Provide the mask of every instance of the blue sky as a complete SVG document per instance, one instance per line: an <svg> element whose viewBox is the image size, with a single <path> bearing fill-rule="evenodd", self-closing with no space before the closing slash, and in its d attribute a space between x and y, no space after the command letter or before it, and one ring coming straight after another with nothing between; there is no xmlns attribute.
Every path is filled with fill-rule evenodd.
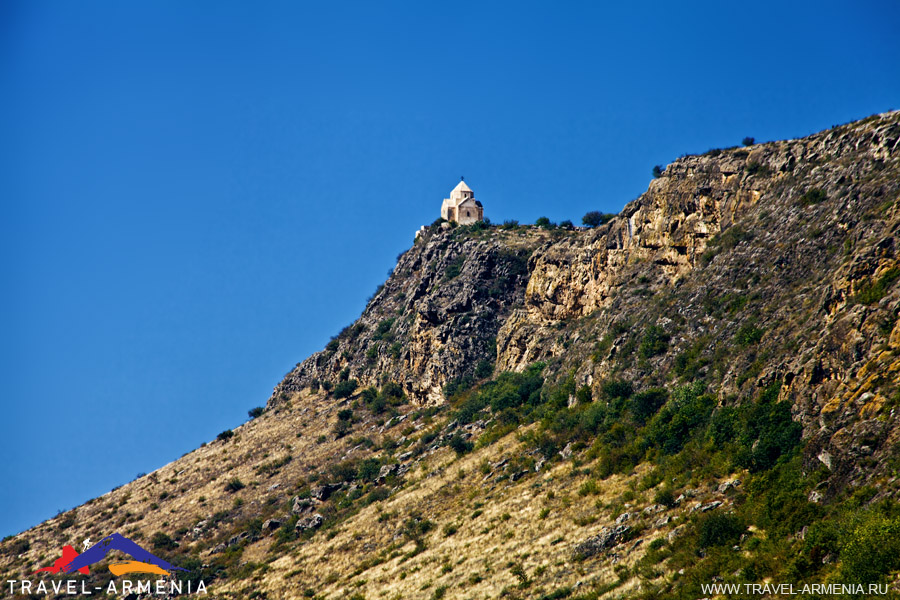
<svg viewBox="0 0 900 600"><path fill-rule="evenodd" d="M464 174L492 220L579 219L587 210L617 211L646 188L652 165L754 136L758 141L799 136L900 106L900 9L895 2L683 2L677 3L423 2L0 2L0 272L2 276L0 370L0 535L12 534L167 463L246 419L246 410L264 403L281 376L355 318L419 226L437 218L441 200Z"/></svg>

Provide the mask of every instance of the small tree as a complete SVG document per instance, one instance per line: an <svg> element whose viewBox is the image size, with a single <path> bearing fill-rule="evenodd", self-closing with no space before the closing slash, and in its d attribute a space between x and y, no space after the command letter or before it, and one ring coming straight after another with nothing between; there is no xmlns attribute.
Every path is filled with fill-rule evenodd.
<svg viewBox="0 0 900 600"><path fill-rule="evenodd" d="M251 419L255 419L263 414L265 409L262 407L256 407L248 411L248 415Z"/></svg>
<svg viewBox="0 0 900 600"><path fill-rule="evenodd" d="M598 211L590 211L583 216L582 221L583 225L591 227L596 227L604 224L613 219L617 215L608 213L602 213Z"/></svg>
<svg viewBox="0 0 900 600"><path fill-rule="evenodd" d="M662 166L660 165L655 165L652 170L652 174L654 178L658 178L662 176L664 170Z"/></svg>
<svg viewBox="0 0 900 600"><path fill-rule="evenodd" d="M217 435L217 440L220 441L227 441L233 437L235 433L231 430L226 430Z"/></svg>
<svg viewBox="0 0 900 600"><path fill-rule="evenodd" d="M596 227L603 223L603 215L598 211L590 211L582 217L582 224L589 227Z"/></svg>
<svg viewBox="0 0 900 600"><path fill-rule="evenodd" d="M549 218L543 216L538 218L535 222L536 226L548 229L553 227L553 225Z"/></svg>
<svg viewBox="0 0 900 600"><path fill-rule="evenodd" d="M753 137L748 137L750 136L743 138L742 143L745 147L748 146L752 146L755 142L755 138Z"/></svg>

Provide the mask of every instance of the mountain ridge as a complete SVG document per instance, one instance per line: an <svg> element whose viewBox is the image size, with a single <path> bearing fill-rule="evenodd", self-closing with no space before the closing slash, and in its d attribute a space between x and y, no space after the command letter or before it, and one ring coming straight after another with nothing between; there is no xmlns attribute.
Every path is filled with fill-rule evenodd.
<svg viewBox="0 0 900 600"><path fill-rule="evenodd" d="M153 473L4 542L0 569L9 575L26 570L71 537L102 536L117 528L133 539L151 539L213 580L220 597L468 597L695 597L712 575L742 582L793 574L818 582L853 572L852 541L827 532L833 520L867 518L859 527L894 526L894 509L865 513L898 493L894 408L900 404L900 332L896 235L900 222L900 112L878 115L803 138L679 158L609 222L587 232L526 226L442 228L436 223L399 260L390 278L372 297L360 318L278 383L263 415ZM900 569L885 559L885 578Z"/></svg>

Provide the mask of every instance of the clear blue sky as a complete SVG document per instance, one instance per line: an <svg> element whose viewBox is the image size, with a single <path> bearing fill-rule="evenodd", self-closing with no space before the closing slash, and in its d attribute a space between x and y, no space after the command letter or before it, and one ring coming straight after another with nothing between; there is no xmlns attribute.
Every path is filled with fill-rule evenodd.
<svg viewBox="0 0 900 600"><path fill-rule="evenodd" d="M900 10L894 1L694 3L408 2L93 2L0 2L0 249L2 353L0 360L0 535L14 533L152 470L245 420L247 409L263 404L282 375L356 317L419 226L437 218L441 200L464 174L492 220L579 219L587 210L617 211L646 188L652 165L754 136L759 140L800 136L900 105ZM99 455L92 449L98 439L117 441Z"/></svg>

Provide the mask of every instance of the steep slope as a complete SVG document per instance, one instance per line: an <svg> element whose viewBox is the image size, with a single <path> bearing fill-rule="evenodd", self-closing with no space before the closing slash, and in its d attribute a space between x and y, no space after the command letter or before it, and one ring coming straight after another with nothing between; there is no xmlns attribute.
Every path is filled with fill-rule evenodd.
<svg viewBox="0 0 900 600"><path fill-rule="evenodd" d="M385 381L397 381L411 398L421 403L443 404L443 386L452 379L473 375L479 361L494 362L497 331L514 306L521 303L528 275L527 260L533 250L551 237L548 232L523 229L514 231L487 231L471 226L445 232L436 224L414 247L401 255L391 277L373 296L360 319L337 335L322 352L316 353L298 365L276 389L271 401L275 402L316 382L337 381L341 372L363 385L375 385Z"/></svg>
<svg viewBox="0 0 900 600"><path fill-rule="evenodd" d="M216 597L319 598L496 598L701 597L706 583L895 581L900 565L894 535L899 529L895 409L900 400L900 272L895 239L900 219L900 113L888 113L796 140L714 151L678 159L614 220L593 230L434 226L407 251L360 318L279 382L263 415L165 467L2 543L0 571L15 580L53 561L62 545L119 532L207 581Z"/></svg>

